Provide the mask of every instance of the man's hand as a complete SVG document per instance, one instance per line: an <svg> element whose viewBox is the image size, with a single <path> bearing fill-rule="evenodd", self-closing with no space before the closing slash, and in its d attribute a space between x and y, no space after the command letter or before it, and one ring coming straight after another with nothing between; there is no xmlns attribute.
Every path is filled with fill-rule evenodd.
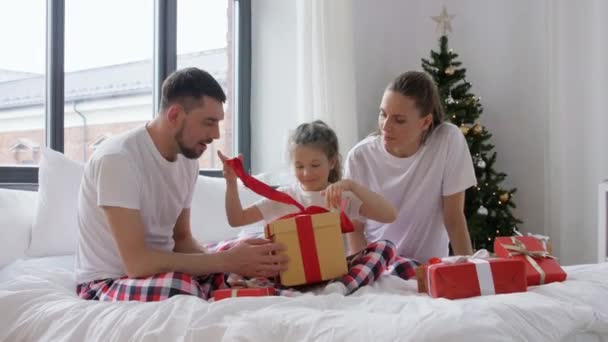
<svg viewBox="0 0 608 342"><path fill-rule="evenodd" d="M271 277L276 276L279 272L287 269L287 263L288 259L286 255L277 253L285 250L284 246L280 244L274 243L266 239L257 238L245 240L240 242L234 247L225 252L226 258L226 271L249 277Z"/></svg>

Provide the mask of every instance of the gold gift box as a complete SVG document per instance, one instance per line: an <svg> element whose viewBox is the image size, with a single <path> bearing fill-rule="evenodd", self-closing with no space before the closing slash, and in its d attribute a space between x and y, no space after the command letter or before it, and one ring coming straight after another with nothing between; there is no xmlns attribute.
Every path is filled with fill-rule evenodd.
<svg viewBox="0 0 608 342"><path fill-rule="evenodd" d="M313 283L326 280L330 280L344 275L348 272L342 236L340 221L340 214L336 212L330 212L321 214L303 215L274 221L266 226L266 237L276 242L284 244L287 248L284 252L289 258L287 270L280 273L280 283L285 286L293 286ZM312 238L309 242L301 241L297 225L307 219L303 217L307 215L312 223ZM304 256L315 252L318 258L318 269L320 273L320 279L308 279L304 268L315 269L316 263L314 259L304 260ZM315 249L313 250L302 250L304 249Z"/></svg>

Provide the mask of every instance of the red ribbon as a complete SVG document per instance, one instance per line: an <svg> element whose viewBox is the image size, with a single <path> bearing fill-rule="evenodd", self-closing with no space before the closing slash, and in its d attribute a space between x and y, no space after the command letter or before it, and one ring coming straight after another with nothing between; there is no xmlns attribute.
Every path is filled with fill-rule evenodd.
<svg viewBox="0 0 608 342"><path fill-rule="evenodd" d="M311 248L311 246L316 246L315 236L311 216L309 215L300 215L295 218L302 259L304 263L304 268L305 278L308 283L320 282L322 279L319 260L316 247Z"/></svg>
<svg viewBox="0 0 608 342"><path fill-rule="evenodd" d="M283 192L279 191L260 181L254 178L245 172L243 167L242 162L239 158L234 158L226 161L226 163L234 170L236 174L242 181L245 186L260 195L266 198L282 203L296 206L300 210L298 213L290 214L280 218L281 219L296 217L300 215L309 215L330 212L326 209L318 206L313 206L305 207L294 199L289 195ZM341 205L340 220L342 233L354 232L354 226L352 222L345 213L346 200L344 200Z"/></svg>

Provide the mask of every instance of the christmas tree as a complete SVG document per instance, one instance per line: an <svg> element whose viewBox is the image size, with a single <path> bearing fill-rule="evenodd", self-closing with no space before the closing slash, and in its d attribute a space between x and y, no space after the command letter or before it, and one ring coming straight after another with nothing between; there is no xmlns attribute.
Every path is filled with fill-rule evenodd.
<svg viewBox="0 0 608 342"><path fill-rule="evenodd" d="M496 153L493 145L489 142L492 136L484 126L479 123L479 118L483 110L481 103L481 97L477 97L470 92L471 84L466 79L466 69L461 67L461 62L457 61L458 55L448 48L448 40L447 33L452 31L450 21L454 16L448 15L444 6L440 16L432 18L438 23L438 27L442 32L439 42L439 52L432 51L430 60L422 58L422 66L425 71L432 76L438 87L448 120L459 127L466 139L473 161L478 184L466 191L465 213L474 250L485 248L491 251L493 247L493 241L496 236L508 236L513 235L513 228L523 222L513 216L512 209L516 207L512 199L516 189L505 189L500 185L506 179L506 174L495 170Z"/></svg>

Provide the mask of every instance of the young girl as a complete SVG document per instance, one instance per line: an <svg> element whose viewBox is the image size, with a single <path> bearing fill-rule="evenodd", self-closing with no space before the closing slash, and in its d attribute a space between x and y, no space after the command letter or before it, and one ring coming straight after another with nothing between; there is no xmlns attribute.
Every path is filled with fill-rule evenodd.
<svg viewBox="0 0 608 342"><path fill-rule="evenodd" d="M324 122L318 120L300 125L290 139L289 150L297 180L296 184L279 188L306 207L313 205L333 209L339 209L343 199L347 200L346 213L359 230L362 226L359 222L366 218L385 223L389 223L395 220L396 214L395 209L383 197L348 179L341 180L341 169L337 135ZM360 287L369 284L379 277L384 270L395 261L395 247L391 242L386 240L373 243L357 253L348 257L349 273L328 286L326 292L336 292L344 294L350 294ZM218 152L219 157L224 163L224 175L227 183L226 208L229 224L235 228L263 220L266 224L289 214L299 212L296 207L267 199L263 199L248 208L242 208L237 189L237 176L230 166L226 163L227 157ZM414 263L401 259L399 265L393 265L395 273L405 279L412 277Z"/></svg>

